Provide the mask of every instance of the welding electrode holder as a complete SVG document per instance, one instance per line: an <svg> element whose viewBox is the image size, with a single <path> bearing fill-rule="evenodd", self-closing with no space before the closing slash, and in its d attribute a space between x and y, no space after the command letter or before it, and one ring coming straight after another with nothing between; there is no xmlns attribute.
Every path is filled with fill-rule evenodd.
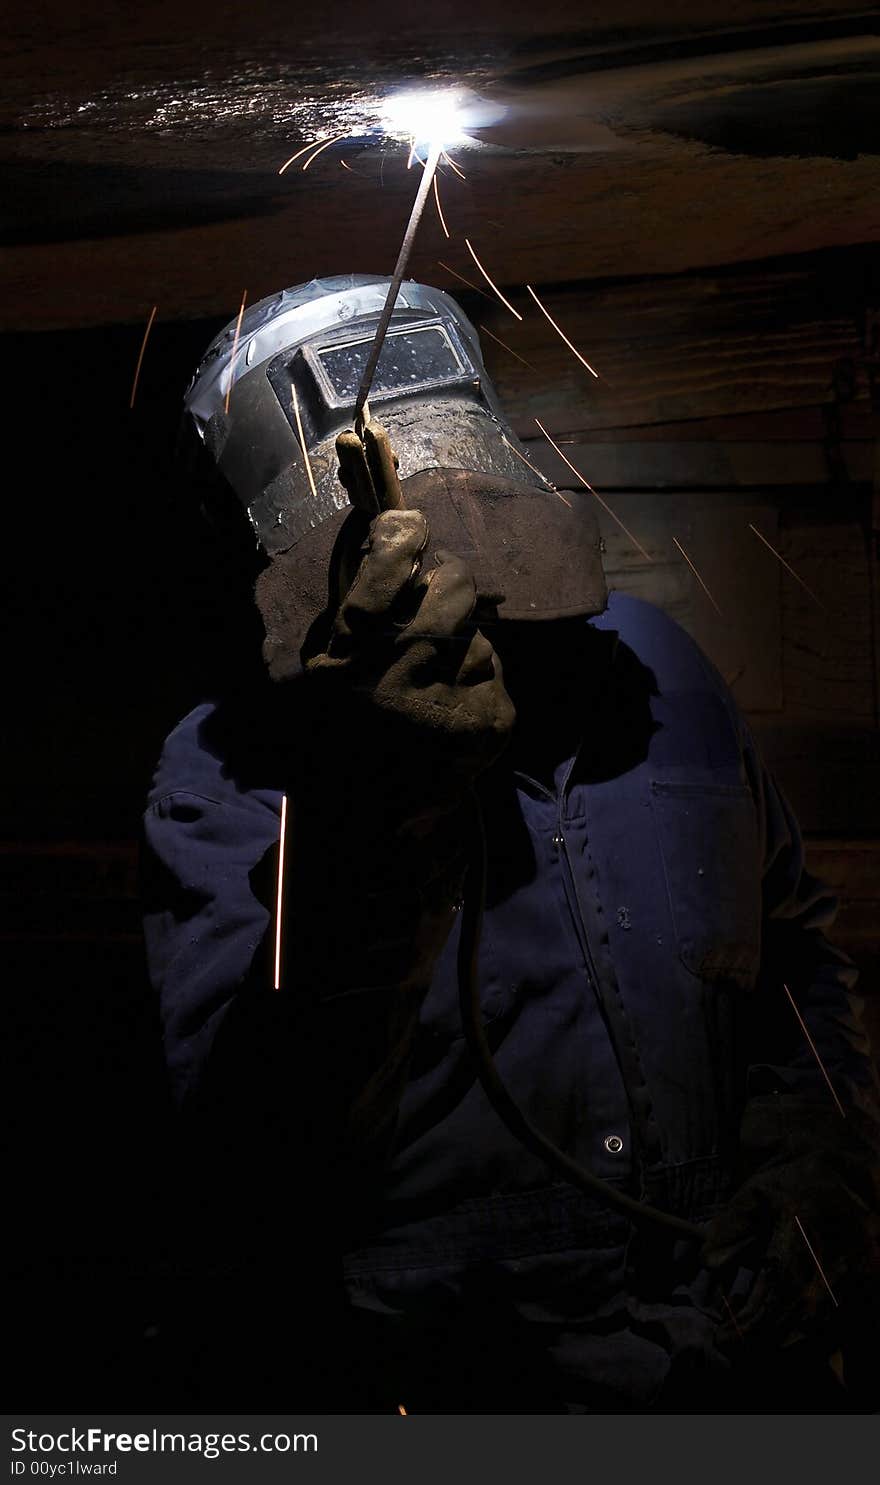
<svg viewBox="0 0 880 1485"><path fill-rule="evenodd" d="M344 430L336 439L336 451L339 462L339 478L353 506L372 517L386 510L403 508L404 504L397 472L399 462L391 447L389 436L380 423L372 420L364 425L362 436L352 430Z"/></svg>
<svg viewBox="0 0 880 1485"><path fill-rule="evenodd" d="M398 473L399 461L391 446L389 435L383 426L375 421L366 421L360 434L353 430L343 430L336 439L336 452L339 463L338 476L362 525L361 537L366 539L368 523L384 511L404 509L404 503ZM339 607L355 576L360 558L360 541L346 541L335 552L331 564L330 586L335 608ZM413 577L422 563L418 562L413 569Z"/></svg>

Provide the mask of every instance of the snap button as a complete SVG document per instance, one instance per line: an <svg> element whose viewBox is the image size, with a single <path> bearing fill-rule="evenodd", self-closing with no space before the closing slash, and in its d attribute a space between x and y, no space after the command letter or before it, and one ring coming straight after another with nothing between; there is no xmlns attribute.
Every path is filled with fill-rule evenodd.
<svg viewBox="0 0 880 1485"><path fill-rule="evenodd" d="M618 1135L610 1135L605 1138L604 1143L605 1149L612 1154L618 1154L622 1152L624 1145L623 1139Z"/></svg>

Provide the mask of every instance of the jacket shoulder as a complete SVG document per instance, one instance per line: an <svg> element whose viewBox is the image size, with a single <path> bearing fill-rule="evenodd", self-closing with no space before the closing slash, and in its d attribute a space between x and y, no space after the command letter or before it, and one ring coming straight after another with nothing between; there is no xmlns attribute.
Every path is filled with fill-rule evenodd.
<svg viewBox="0 0 880 1485"><path fill-rule="evenodd" d="M216 706L209 701L196 707L183 718L166 737L154 773L148 796L148 809L176 793L187 793L222 802L227 786L223 776L223 759L206 743L206 726L216 715Z"/></svg>
<svg viewBox="0 0 880 1485"><path fill-rule="evenodd" d="M222 706L207 700L187 714L166 737L156 767L147 799L147 813L175 795L187 795L217 806L246 810L262 814L268 809L273 815L279 812L282 788L272 769L251 771L248 777L234 764L235 746Z"/></svg>
<svg viewBox="0 0 880 1485"><path fill-rule="evenodd" d="M620 640L655 674L661 691L705 691L716 694L734 714L738 710L724 679L698 644L676 620L654 604L628 594L612 591L606 610L592 622L596 627L617 632Z"/></svg>

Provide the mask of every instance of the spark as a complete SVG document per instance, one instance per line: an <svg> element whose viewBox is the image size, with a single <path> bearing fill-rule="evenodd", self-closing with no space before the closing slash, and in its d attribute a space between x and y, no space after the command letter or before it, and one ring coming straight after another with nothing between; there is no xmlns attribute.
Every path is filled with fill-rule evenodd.
<svg viewBox="0 0 880 1485"><path fill-rule="evenodd" d="M795 1213L795 1220L808 1249L814 1261L822 1279L835 1306L839 1307L838 1302L830 1285L819 1260L806 1234L798 1216Z"/></svg>
<svg viewBox="0 0 880 1485"><path fill-rule="evenodd" d="M683 548L677 538L673 537L673 541L697 579L719 616L723 618L723 614L717 604L693 562Z"/></svg>
<svg viewBox="0 0 880 1485"><path fill-rule="evenodd" d="M546 309L530 285L525 286L542 312L561 338L578 359L594 377L598 379L599 375L572 343Z"/></svg>
<svg viewBox="0 0 880 1485"><path fill-rule="evenodd" d="M497 343L516 359L528 368L534 371L534 367L492 332L484 324L479 324L477 328L487 335Z"/></svg>
<svg viewBox="0 0 880 1485"><path fill-rule="evenodd" d="M425 91L419 87L398 93L385 99L383 109L383 122L387 133L410 140L415 144L424 143L436 144L440 149L464 138L459 110L463 97L461 90L444 88Z"/></svg>
<svg viewBox="0 0 880 1485"><path fill-rule="evenodd" d="M405 1408L402 1404L398 1404L398 1413L402 1416L408 1416Z"/></svg>
<svg viewBox="0 0 880 1485"><path fill-rule="evenodd" d="M411 136L411 144L407 164L407 171L411 168L416 149L416 141L415 136Z"/></svg>
<svg viewBox="0 0 880 1485"><path fill-rule="evenodd" d="M748 522L750 528L777 558L783 566L825 613L829 612L826 608L812 591L780 554L753 524Z"/></svg>
<svg viewBox="0 0 880 1485"><path fill-rule="evenodd" d="M828 1073L803 1018L787 985L783 983L783 987L813 1054L823 1075L841 1116L846 1119L846 1114Z"/></svg>
<svg viewBox="0 0 880 1485"><path fill-rule="evenodd" d="M441 226L447 239L449 239L450 235L443 214L440 202L438 186L436 172L433 179L433 188L436 206Z"/></svg>
<svg viewBox="0 0 880 1485"><path fill-rule="evenodd" d="M535 422L541 431L566 464L581 482L594 496L605 510L623 531L628 538L649 563L653 560L607 503L568 459L546 430L540 420L535 417Z"/></svg>
<svg viewBox="0 0 880 1485"><path fill-rule="evenodd" d="M228 415L233 381L234 363L244 311L247 291L244 289L237 320L229 366L229 377L225 402L225 414Z"/></svg>
<svg viewBox="0 0 880 1485"><path fill-rule="evenodd" d="M502 434L502 440L513 454L528 466L532 472L536 473L549 488L567 505L569 509L573 509L571 503L561 494L547 477L519 450Z"/></svg>
<svg viewBox="0 0 880 1485"><path fill-rule="evenodd" d="M452 159L445 150L442 153L442 158L455 172L461 179L466 180L466 175Z"/></svg>
<svg viewBox="0 0 880 1485"><path fill-rule="evenodd" d="M344 159L340 158L339 162L340 166L349 172L363 179L372 179L363 172L354 168Z"/></svg>
<svg viewBox="0 0 880 1485"><path fill-rule="evenodd" d="M490 296L478 286L463 276L454 269L441 260L437 260L438 265L446 271L458 279L467 286L491 302Z"/></svg>
<svg viewBox="0 0 880 1485"><path fill-rule="evenodd" d="M148 337L154 321L157 311L157 306L154 305L150 314L143 338L136 366L130 399L130 410L133 409L135 400L139 377Z"/></svg>
<svg viewBox="0 0 880 1485"><path fill-rule="evenodd" d="M722 1296L722 1300L727 1310L738 1336L741 1340L744 1339L742 1331L739 1326L733 1310L726 1296Z"/></svg>
<svg viewBox="0 0 880 1485"><path fill-rule="evenodd" d="M291 381L291 391L292 401L299 439L312 496L318 498L303 431L295 385Z"/></svg>
<svg viewBox="0 0 880 1485"><path fill-rule="evenodd" d="M497 296L516 318L521 321L523 317L513 307L509 302L500 292L480 262L468 239L465 237L465 243L476 265Z"/></svg>
<svg viewBox="0 0 880 1485"><path fill-rule="evenodd" d="M315 158L324 150L328 148L333 144L347 138L348 134L341 134L338 136L332 137L320 145L309 157L302 166L303 171L307 170Z"/></svg>
<svg viewBox="0 0 880 1485"><path fill-rule="evenodd" d="M304 154L315 147L315 141L311 140L302 147L284 163L278 172L280 176L287 168Z"/></svg>
<svg viewBox="0 0 880 1485"><path fill-rule="evenodd" d="M283 887L287 809L287 794L282 794L281 813L276 904L276 926L274 988L277 992L280 988L280 975Z"/></svg>

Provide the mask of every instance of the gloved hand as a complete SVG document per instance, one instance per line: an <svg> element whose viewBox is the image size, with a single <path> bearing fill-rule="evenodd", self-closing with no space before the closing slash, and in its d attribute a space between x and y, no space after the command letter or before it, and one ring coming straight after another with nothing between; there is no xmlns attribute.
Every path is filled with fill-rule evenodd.
<svg viewBox="0 0 880 1485"><path fill-rule="evenodd" d="M757 1276L740 1304L732 1297L717 1342L734 1353L745 1343L784 1347L804 1339L826 1343L828 1355L839 1345L849 1306L860 1303L878 1283L878 1157L868 1128L854 1108L844 1120L834 1106L785 1093L750 1099L746 1109L740 1138L749 1176L711 1225L700 1257L726 1288L739 1268L747 1268Z"/></svg>
<svg viewBox="0 0 880 1485"><path fill-rule="evenodd" d="M379 776L391 765L399 794L415 782L419 796L428 803L456 795L502 751L512 727L515 713L503 685L500 664L489 643L471 621L476 599L474 581L461 559L436 551L430 571L420 570L428 539L428 522L418 510L383 511L371 524L364 554L337 612L324 651L304 657L323 732L334 734L357 774L366 767Z"/></svg>
<svg viewBox="0 0 880 1485"><path fill-rule="evenodd" d="M338 1149L357 1154L364 1165L382 1156L394 1124L422 999L453 924L463 885L473 824L471 794L475 778L500 755L515 718L492 647L474 625L475 584L463 562L440 551L427 572L419 567L428 542L428 522L417 510L392 510L374 518L363 554L320 648L303 654L304 672L295 683L298 743L291 761L288 866L283 927L283 987L290 999L311 1006L299 1036L308 1038L326 1106L319 1122Z"/></svg>

